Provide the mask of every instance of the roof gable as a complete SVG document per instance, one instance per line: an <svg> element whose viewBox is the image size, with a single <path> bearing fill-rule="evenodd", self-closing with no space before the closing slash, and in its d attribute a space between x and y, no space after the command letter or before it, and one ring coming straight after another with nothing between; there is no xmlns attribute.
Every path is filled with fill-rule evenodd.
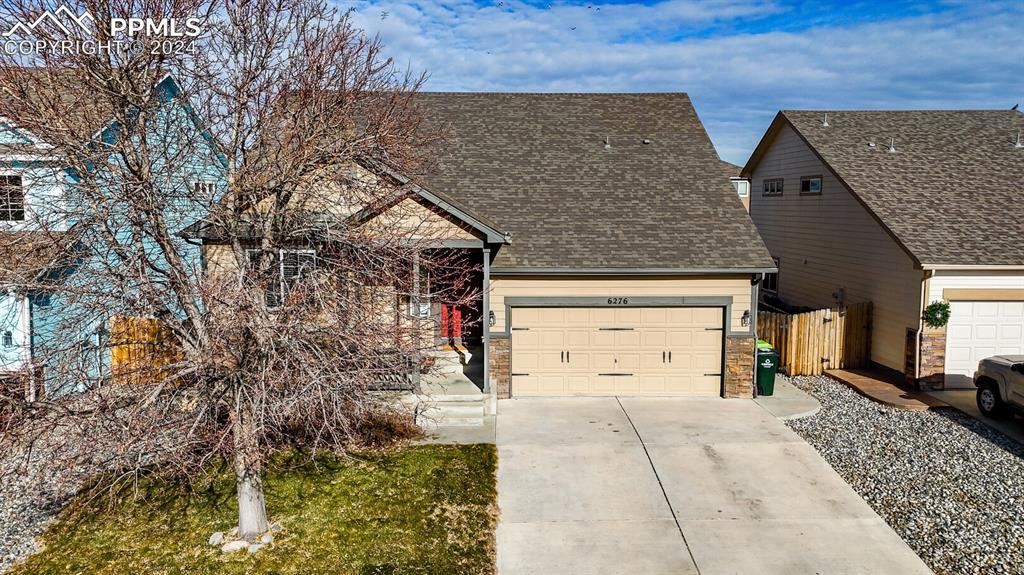
<svg viewBox="0 0 1024 575"><path fill-rule="evenodd" d="M1024 148L1015 147L1016 132L1024 129L1024 115L1010 110L980 111L932 111L906 112L780 111L742 171L748 178L783 125L790 125L807 145L921 267L945 266L1024 265L1024 201Z"/></svg>
<svg viewBox="0 0 1024 575"><path fill-rule="evenodd" d="M438 171L422 179L423 188L455 199L512 234L511 245L501 248L493 264L496 269L567 270L602 269L690 270L772 268L773 262L729 181L728 175L686 94L551 94L419 93L415 100L429 120L447 129L451 139Z"/></svg>

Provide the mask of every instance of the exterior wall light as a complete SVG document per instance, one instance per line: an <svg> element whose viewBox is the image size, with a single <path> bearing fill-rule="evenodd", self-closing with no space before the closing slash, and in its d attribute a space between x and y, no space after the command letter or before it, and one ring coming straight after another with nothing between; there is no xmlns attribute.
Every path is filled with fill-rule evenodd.
<svg viewBox="0 0 1024 575"><path fill-rule="evenodd" d="M496 317L494 312L493 310L488 312L488 323L489 327L494 327L496 324Z"/></svg>
<svg viewBox="0 0 1024 575"><path fill-rule="evenodd" d="M746 327L750 326L751 318L751 313L749 309L744 311L741 317L741 326Z"/></svg>

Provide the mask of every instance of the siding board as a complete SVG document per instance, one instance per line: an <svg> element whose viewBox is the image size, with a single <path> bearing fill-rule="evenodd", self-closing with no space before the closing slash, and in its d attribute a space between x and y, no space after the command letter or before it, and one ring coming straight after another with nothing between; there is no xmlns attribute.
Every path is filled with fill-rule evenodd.
<svg viewBox="0 0 1024 575"><path fill-rule="evenodd" d="M845 304L873 301L871 360L902 372L906 328L918 328L921 305L920 294L923 271L915 269L911 259L789 126L784 126L752 174L751 215L771 254L780 259L779 296L789 304L814 308L826 308L836 304L832 294L842 288ZM823 178L822 195L799 196L800 176L819 175ZM784 196L761 196L762 180L784 177Z"/></svg>

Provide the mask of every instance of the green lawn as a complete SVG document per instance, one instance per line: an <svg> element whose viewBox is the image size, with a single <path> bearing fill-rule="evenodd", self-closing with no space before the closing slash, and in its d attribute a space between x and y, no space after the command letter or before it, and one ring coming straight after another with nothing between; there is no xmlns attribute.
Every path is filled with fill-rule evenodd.
<svg viewBox="0 0 1024 575"><path fill-rule="evenodd" d="M401 574L490 574L494 572L494 532L497 514L495 481L496 453L493 445L448 446L426 445L392 451L354 453L348 458L321 458L316 468L308 461L281 461L264 477L270 520L281 522L283 529L272 544L253 556L246 553L225 554L206 543L213 531L226 531L235 524L234 482L225 476L200 493L190 492L163 482L142 481L142 495L111 507L105 500L71 505L44 537L46 549L12 570L13 575L78 574L326 574L382 575Z"/></svg>

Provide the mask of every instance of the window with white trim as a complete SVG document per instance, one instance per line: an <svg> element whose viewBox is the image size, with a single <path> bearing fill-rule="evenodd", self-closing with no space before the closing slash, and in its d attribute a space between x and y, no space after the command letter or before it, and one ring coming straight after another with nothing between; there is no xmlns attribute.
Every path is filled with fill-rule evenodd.
<svg viewBox="0 0 1024 575"><path fill-rule="evenodd" d="M732 179L731 182L739 197L744 198L749 196L750 188L750 183L748 180L738 179Z"/></svg>
<svg viewBox="0 0 1024 575"><path fill-rule="evenodd" d="M409 308L408 313L411 317L425 319L430 317L430 275L428 270L424 267L418 267L418 280L413 287L413 292L409 300Z"/></svg>
<svg viewBox="0 0 1024 575"><path fill-rule="evenodd" d="M23 185L22 177L18 175L0 175L0 221L23 221L25 218L25 196Z"/></svg>

